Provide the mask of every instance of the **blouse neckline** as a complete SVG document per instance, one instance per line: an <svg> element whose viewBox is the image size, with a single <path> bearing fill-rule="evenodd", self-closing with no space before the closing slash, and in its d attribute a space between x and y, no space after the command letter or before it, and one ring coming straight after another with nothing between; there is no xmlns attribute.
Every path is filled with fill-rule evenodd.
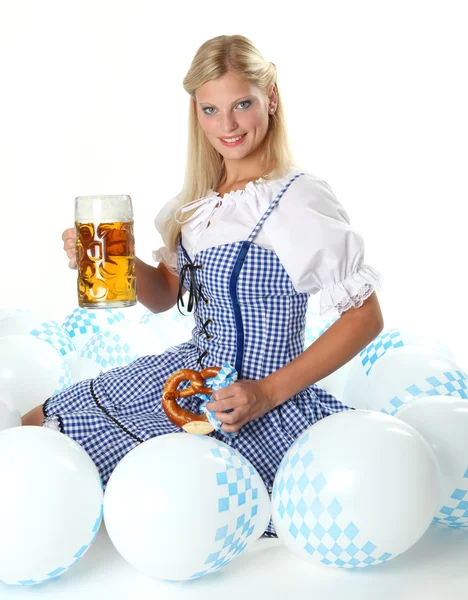
<svg viewBox="0 0 468 600"><path fill-rule="evenodd" d="M265 180L262 178L256 179L258 180L248 182L243 189L231 190L230 192L226 192L222 197L220 193L210 188L208 191L208 196L214 196L219 197L223 200L228 197L234 197L241 196L247 193L251 190L254 191L257 185L265 183Z"/></svg>
<svg viewBox="0 0 468 600"><path fill-rule="evenodd" d="M174 217L178 224L183 225L191 221L194 229L204 221L208 223L217 209L220 214L217 201L219 197L222 202L226 200L232 201L249 196L258 196L261 189L266 188L286 178L296 171L297 167L293 167L287 172L289 173L281 178L270 180L265 180L262 178L247 183L244 189L235 190L228 192L221 197L218 192L210 188L206 196L192 201L178 208L175 213ZM196 208L198 209L189 217L182 221L178 220L178 214L182 215L183 213Z"/></svg>

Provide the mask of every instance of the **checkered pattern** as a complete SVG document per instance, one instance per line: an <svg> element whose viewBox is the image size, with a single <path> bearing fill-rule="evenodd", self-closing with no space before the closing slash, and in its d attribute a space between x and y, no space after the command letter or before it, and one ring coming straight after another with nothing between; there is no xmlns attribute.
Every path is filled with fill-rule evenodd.
<svg viewBox="0 0 468 600"><path fill-rule="evenodd" d="M460 487L456 488L450 497L440 509L434 518L435 521L452 527L461 528L468 528L468 466L460 483Z"/></svg>
<svg viewBox="0 0 468 600"><path fill-rule="evenodd" d="M175 306L164 313L154 313L150 310L146 310L142 315L138 323L142 325L147 325L153 322L158 322L162 319L167 323L168 321L172 324L179 326L186 327L187 323L186 324L187 319L182 316Z"/></svg>
<svg viewBox="0 0 468 600"><path fill-rule="evenodd" d="M53 346L63 357L75 351L75 348L70 337L64 328L54 321L48 321L43 323L42 323L36 328L29 332L32 335L39 339L47 342Z"/></svg>
<svg viewBox="0 0 468 600"><path fill-rule="evenodd" d="M62 393L62 392L70 387L73 383L73 377L70 368L68 364L64 359L62 362L60 370L60 374L57 381L55 390L53 391L52 396L55 396Z"/></svg>
<svg viewBox="0 0 468 600"><path fill-rule="evenodd" d="M96 537L102 520L103 512L103 506L101 504L100 513L92 529L90 541L82 546L71 558L69 564L65 566L60 566L49 573L47 573L45 577L39 580L32 579L15 581L4 581L0 580L0 583L4 583L12 585L19 585L23 586L32 585L43 583L59 576L72 567L79 561L93 543Z"/></svg>
<svg viewBox="0 0 468 600"><path fill-rule="evenodd" d="M325 565L344 568L365 567L388 561L393 556L386 549L380 548L363 534L358 527L347 515L338 498L326 492L327 480L316 461L311 446L309 433L306 432L283 459L277 474L273 489L272 500L273 514L276 522L281 519L283 528L287 531L286 535L298 540L306 555L316 555L319 561Z"/></svg>
<svg viewBox="0 0 468 600"><path fill-rule="evenodd" d="M208 366L220 366L227 362L237 370L239 379L261 379L293 360L304 351L304 334L308 294L297 292L275 252L253 244L256 233L294 180L301 175L296 175L274 200L247 240L208 248L198 253L193 263L202 267L194 270L197 288L201 288L202 297L194 313L196 326L191 340L172 347L158 355L141 357L126 367L118 367L101 374L93 381L94 399L89 380L76 384L57 397L47 402L45 409L49 421L60 418L59 423L62 431L76 439L92 457L105 483L120 459L138 443L155 436L180 430L169 422L161 406L162 391L167 378L178 369L185 368L200 370ZM234 438L228 438L216 430L210 435L235 449L255 467L271 495L275 474L283 457L296 438L319 419L349 408L314 383L301 391L286 402L257 419L246 423ZM199 412L200 401L192 395L181 400L179 404L190 411ZM178 252L179 273L185 263L192 262L180 241ZM209 317L211 321L202 334L203 325ZM186 289L190 290L190 281L187 277L184 282ZM207 353L199 364L198 359L205 349ZM271 520L267 531L275 532Z"/></svg>
<svg viewBox="0 0 468 600"><path fill-rule="evenodd" d="M84 334L97 333L102 328L106 328L115 324L120 323L125 321L125 315L120 311L110 309L90 310L83 308L76 308L72 313L65 318L62 326L71 338Z"/></svg>
<svg viewBox="0 0 468 600"><path fill-rule="evenodd" d="M398 411L402 405L415 399L430 396L435 396L446 395L468 399L468 377L464 372L456 370L452 372L436 373L433 367L435 374L406 388L405 392L412 397L410 400L405 400L396 395L386 401L386 407L382 408L381 412L394 416Z"/></svg>
<svg viewBox="0 0 468 600"><path fill-rule="evenodd" d="M360 352L359 356L362 367L365 369L365 374L368 375L376 361L385 354L388 350L399 348L405 345L398 328L392 328L394 329L384 330L369 344Z"/></svg>
<svg viewBox="0 0 468 600"><path fill-rule="evenodd" d="M359 355L361 364L364 370L366 375L368 375L377 360L390 350L406 346L405 342L400 330L396 327L391 329L385 329L369 344L361 351Z"/></svg>
<svg viewBox="0 0 468 600"><path fill-rule="evenodd" d="M211 389L211 394L198 394L197 397L201 402L199 408L206 416L210 424L218 431L226 437L235 437L239 434L236 432L226 432L221 429L222 425L222 422L215 418L214 414L209 411L206 407L207 402L212 402L212 395L218 390L227 387L236 381L238 376L235 370L229 363L225 363L218 372L215 377L205 379L205 386Z"/></svg>
<svg viewBox="0 0 468 600"><path fill-rule="evenodd" d="M104 330L99 332L95 335L86 343L81 352L81 357L90 359L103 367L103 369L127 365L133 361L140 357L140 353L134 348L119 334L111 331Z"/></svg>
<svg viewBox="0 0 468 600"><path fill-rule="evenodd" d="M175 345L180 342L187 341L192 338L193 330L193 319L181 314L176 306L163 313L153 313L148 310L144 312L140 319L139 324L150 328L157 336L165 349Z"/></svg>
<svg viewBox="0 0 468 600"><path fill-rule="evenodd" d="M218 513L233 511L242 507L241 513L238 517L234 528L230 528L227 524L217 529L214 539L216 550L208 555L204 562L206 569L192 574L189 579L195 579L213 572L226 565L246 548L248 539L252 534L255 528L256 516L258 512L258 488L253 484L252 479L255 475L255 469L237 452L223 444L218 443L218 447L211 451L212 456L220 466L220 471L216 473L217 484L221 495L218 501Z"/></svg>

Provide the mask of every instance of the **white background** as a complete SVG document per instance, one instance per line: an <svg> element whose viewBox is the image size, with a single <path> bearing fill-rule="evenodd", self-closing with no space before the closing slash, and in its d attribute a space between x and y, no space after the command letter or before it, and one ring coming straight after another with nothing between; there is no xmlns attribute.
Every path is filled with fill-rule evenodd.
<svg viewBox="0 0 468 600"><path fill-rule="evenodd" d="M379 295L386 327L409 324L426 333L437 333L451 348L460 364L468 370L468 351L465 346L466 257L468 100L466 81L467 27L463 2L373 1L289 2L197 0L185 3L159 3L148 0L108 0L56 1L0 0L1 121L0 138L1 263L2 269L0 307L26 307L45 309L59 320L76 306L76 272L69 270L61 239L62 230L73 225L74 197L89 194L130 194L134 204L137 255L152 264L151 251L163 244L153 225L154 216L165 202L181 190L185 165L189 98L181 84L199 45L213 36L238 33L247 36L278 69L278 85L286 108L293 151L304 168L328 182L366 242L366 262L381 271L385 284Z"/></svg>
<svg viewBox="0 0 468 600"><path fill-rule="evenodd" d="M184 174L189 99L181 84L199 45L213 36L238 33L247 36L278 69L278 85L287 111L292 147L304 168L328 182L366 242L366 262L384 274L384 287L379 295L386 327L410 325L426 333L437 333L451 348L461 367L467 370L466 276L468 95L466 87L467 27L464 1L360 0L289 2L199 0L183 3L142 0L0 0L0 149L1 255L0 306L45 309L59 320L76 306L76 272L69 271L61 240L62 230L73 225L73 198L88 194L130 194L134 202L137 255L151 264L151 251L162 244L152 222L160 207L180 190ZM377 588L383 600L440 599L446 592L457 598L466 591L466 533L432 528L416 547L385 565L352 573L306 565L274 540L262 540L219 575L189 583L173 584L148 580L119 557L102 530L94 546L72 571L39 589L0 587L0 598L52 597L63 598L254 598L311 597L342 598L345 585L349 599L374 599Z"/></svg>

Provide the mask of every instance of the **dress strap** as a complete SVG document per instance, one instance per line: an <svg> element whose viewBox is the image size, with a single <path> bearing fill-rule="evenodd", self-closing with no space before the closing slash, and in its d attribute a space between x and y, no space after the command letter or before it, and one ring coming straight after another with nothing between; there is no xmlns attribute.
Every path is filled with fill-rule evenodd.
<svg viewBox="0 0 468 600"><path fill-rule="evenodd" d="M283 188L262 216L250 234L247 242L252 242L256 236L258 232L279 201L292 183L299 177L305 174L302 172L295 175Z"/></svg>

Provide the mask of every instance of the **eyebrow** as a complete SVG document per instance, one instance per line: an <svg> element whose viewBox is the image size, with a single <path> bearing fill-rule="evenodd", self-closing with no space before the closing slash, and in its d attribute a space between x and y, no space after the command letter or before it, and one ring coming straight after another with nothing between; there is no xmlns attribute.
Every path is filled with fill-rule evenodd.
<svg viewBox="0 0 468 600"><path fill-rule="evenodd" d="M231 103L231 107L235 105L242 100L248 99L252 98L249 96L244 96L246 97L242 97ZM202 104L207 104L210 106L216 107L217 109L216 105L204 102L199 102L199 105L202 106Z"/></svg>

